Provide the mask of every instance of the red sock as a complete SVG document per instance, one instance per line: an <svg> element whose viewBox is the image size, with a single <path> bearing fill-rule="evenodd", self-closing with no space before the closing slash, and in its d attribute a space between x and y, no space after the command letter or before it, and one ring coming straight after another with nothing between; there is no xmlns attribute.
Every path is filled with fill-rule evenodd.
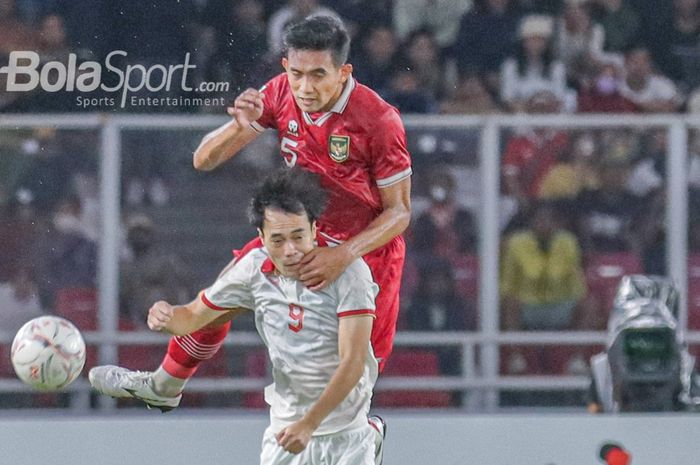
<svg viewBox="0 0 700 465"><path fill-rule="evenodd" d="M200 362L212 358L219 349L223 342L231 325L230 321L218 326L204 328L185 336L176 336L171 338L168 347L167 353L162 363L163 369L169 374L174 377L182 379L188 379L193 376L197 369Z"/></svg>

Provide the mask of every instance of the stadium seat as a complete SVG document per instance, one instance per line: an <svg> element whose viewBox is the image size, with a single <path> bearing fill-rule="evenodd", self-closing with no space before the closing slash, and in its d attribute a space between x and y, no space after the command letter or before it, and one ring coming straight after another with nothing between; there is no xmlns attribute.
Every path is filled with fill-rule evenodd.
<svg viewBox="0 0 700 465"><path fill-rule="evenodd" d="M59 290L56 294L54 304L54 308L55 314L67 319L77 326L81 331L92 330L97 330L97 310L98 306L97 299L97 291L92 288L65 288Z"/></svg>
<svg viewBox="0 0 700 465"><path fill-rule="evenodd" d="M386 365L382 377L407 377L436 376L440 375L438 355L434 352L426 350L395 350ZM375 392L373 399L373 406L378 407L401 408L430 408L449 407L452 403L452 394L447 391L436 391L430 390L422 391L379 391Z"/></svg>
<svg viewBox="0 0 700 465"><path fill-rule="evenodd" d="M700 330L700 254L691 254L688 259L688 268L687 272L688 276L688 328L692 330Z"/></svg>
<svg viewBox="0 0 700 465"><path fill-rule="evenodd" d="M589 297L596 299L596 308L603 320L607 321L620 280L624 275L644 273L641 260L636 254L629 252L613 252L611 253L597 253L589 255L586 260L585 275Z"/></svg>

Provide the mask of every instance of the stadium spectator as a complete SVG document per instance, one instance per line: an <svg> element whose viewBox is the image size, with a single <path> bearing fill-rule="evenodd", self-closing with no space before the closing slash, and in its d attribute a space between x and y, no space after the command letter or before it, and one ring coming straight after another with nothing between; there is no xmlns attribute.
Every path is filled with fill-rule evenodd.
<svg viewBox="0 0 700 465"><path fill-rule="evenodd" d="M59 15L52 14L44 17L41 21L40 28L38 32L39 50L40 58L42 62L53 61L67 62L68 54L72 52L67 41L64 18Z"/></svg>
<svg viewBox="0 0 700 465"><path fill-rule="evenodd" d="M440 99L444 94L445 90L449 84L446 79L444 69L439 50L435 41L434 36L430 31L423 29L412 32L401 46L400 59L398 66L402 69L410 70L418 79L418 85L422 92L426 92L430 94L433 99Z"/></svg>
<svg viewBox="0 0 700 465"><path fill-rule="evenodd" d="M554 165L560 158L560 154L567 148L569 139L568 133L547 128L538 127L524 129L509 139L502 157L502 165L503 185L505 194L515 199L522 207L526 207L530 200L536 198L540 190L541 182ZM548 92L539 92L528 100L526 109L528 113L553 113L558 111L559 103L555 96Z"/></svg>
<svg viewBox="0 0 700 465"><path fill-rule="evenodd" d="M515 56L506 60L502 65L501 74L501 101L513 111L523 111L526 103L531 97L540 92L549 92L555 96L561 104L563 109L571 110L575 109L575 97L572 97L566 86L566 70L563 63L555 59L552 40L553 28L553 21L551 17L539 15L531 15L526 17L521 21L518 33L519 41Z"/></svg>
<svg viewBox="0 0 700 465"><path fill-rule="evenodd" d="M31 319L40 316L44 313L38 295L38 291L36 283L28 266L21 266L15 270L9 281L0 281L0 314L0 331L4 331L13 334L25 323Z"/></svg>
<svg viewBox="0 0 700 465"><path fill-rule="evenodd" d="M672 4L672 16L657 28L653 35L654 41L649 44L651 48L654 61L663 73L671 78L685 88L700 84L700 79L697 75L700 64L700 2L696 0L673 0L667 3Z"/></svg>
<svg viewBox="0 0 700 465"><path fill-rule="evenodd" d="M476 329L476 310L474 301L469 302L459 296L456 290L456 283L451 263L447 259L433 257L422 260L418 267L418 285L405 317L408 322L408 329L416 331L448 331L471 330Z"/></svg>
<svg viewBox="0 0 700 465"><path fill-rule="evenodd" d="M456 41L462 15L471 9L473 0L395 0L393 7L393 27L400 41L407 41L414 32L420 30L430 30L434 35L436 43L440 50L445 50Z"/></svg>
<svg viewBox="0 0 700 465"><path fill-rule="evenodd" d="M577 326L576 310L586 293L579 243L574 235L560 227L558 212L553 204L546 202L538 202L529 212L529 225L523 230L514 233L505 241L501 275L502 317L503 328L507 330L554 330L573 329Z"/></svg>
<svg viewBox="0 0 700 465"><path fill-rule="evenodd" d="M476 329L476 308L474 295L472 300L467 300L458 294L453 268L449 260L438 258L426 258L418 266L418 279L416 291L413 295L410 306L407 308L405 317L409 331L460 331ZM461 371L461 358L460 349L455 347L442 347L437 350L442 374L458 375Z"/></svg>
<svg viewBox="0 0 700 465"><path fill-rule="evenodd" d="M456 59L459 73L474 72L485 73L486 83L490 91L497 92L499 87L499 76L501 65L504 60L515 53L516 35L518 24L518 18L515 11L515 3L511 0L475 0L473 8L462 17L456 41L453 47L452 54Z"/></svg>
<svg viewBox="0 0 700 465"><path fill-rule="evenodd" d="M559 160L544 177L539 188L538 197L547 200L560 200L573 201L582 190L598 188L599 183L597 165L597 145L594 135L589 132L582 132L573 139L569 148L561 152Z"/></svg>
<svg viewBox="0 0 700 465"><path fill-rule="evenodd" d="M284 33L287 27L292 24L310 16L327 15L339 18L338 14L331 9L321 5L319 0L287 0L286 3L273 13L268 19L267 42L270 51L275 58L283 52L283 39Z"/></svg>
<svg viewBox="0 0 700 465"><path fill-rule="evenodd" d="M447 114L489 114L501 112L501 110L488 90L483 79L476 73L463 73L458 79L456 89L452 96L443 100L440 104L440 113Z"/></svg>
<svg viewBox="0 0 700 465"><path fill-rule="evenodd" d="M633 102L622 95L620 90L622 81L622 69L613 62L607 61L599 63L597 68L589 79L584 80L579 88L578 103L578 111L584 113L629 113L638 112L637 107Z"/></svg>
<svg viewBox="0 0 700 465"><path fill-rule="evenodd" d="M398 67L393 73L385 97L388 102L396 107L403 113L409 114L414 113L435 113L439 106L429 90L423 89L420 85L420 78L415 71L402 67Z"/></svg>
<svg viewBox="0 0 700 465"><path fill-rule="evenodd" d="M599 165L600 187L582 191L576 200L577 210L578 235L586 252L636 252L640 250L638 238L635 232L635 224L643 208L642 201L627 190L627 181L629 176L632 150L624 140L616 139L616 147L604 148Z"/></svg>
<svg viewBox="0 0 700 465"><path fill-rule="evenodd" d="M57 291L64 288L95 288L97 276L97 245L88 238L81 217L81 205L78 197L70 196L58 202L52 217L52 226L46 230L38 240L38 249L43 262L39 264L38 279L39 288L43 306L52 309Z"/></svg>
<svg viewBox="0 0 700 465"><path fill-rule="evenodd" d="M682 102L675 86L671 80L664 76L655 74L649 50L642 46L636 46L626 52L625 57L625 76L621 83L620 90L621 95L633 102L643 112L672 112L677 110Z"/></svg>
<svg viewBox="0 0 700 465"><path fill-rule="evenodd" d="M35 206L40 215L45 215L53 211L58 201L69 195L71 174L76 170L76 165L85 162L67 148L65 135L49 127L35 129L30 137L23 142L22 151L28 160L27 165L17 181L17 190L22 189L30 192Z"/></svg>
<svg viewBox="0 0 700 465"><path fill-rule="evenodd" d="M157 232L151 218L138 214L131 217L127 222L127 240L131 257L122 261L120 272L120 308L122 312L122 316L127 318L138 327L145 327L147 312L152 303L160 300L184 302L191 298L191 293L186 283L186 274L185 265L174 253L164 251L158 245Z"/></svg>
<svg viewBox="0 0 700 465"><path fill-rule="evenodd" d="M620 62L622 59L622 54L640 40L640 36L641 18L637 12L632 8L627 0L597 0L599 13L595 17L598 23L603 27L605 40L603 49L607 52L620 55Z"/></svg>
<svg viewBox="0 0 700 465"><path fill-rule="evenodd" d="M353 74L358 81L377 91L380 95L384 95L388 88L391 75L396 66L398 44L394 32L388 25L378 25L368 30L360 44L361 53L351 51L354 65Z"/></svg>
<svg viewBox="0 0 700 465"><path fill-rule="evenodd" d="M476 245L476 225L472 213L460 206L455 196L456 187L454 178L447 168L442 165L433 169L428 178L428 193L430 204L426 211L417 218L411 230L413 251L423 257L438 257L448 260L452 259L458 254L475 251Z"/></svg>
<svg viewBox="0 0 700 465"><path fill-rule="evenodd" d="M645 197L656 194L662 189L666 173L667 145L667 131L664 129L652 129L640 135L639 152L632 164L627 184L627 189L637 197Z"/></svg>
<svg viewBox="0 0 700 465"><path fill-rule="evenodd" d="M555 38L555 55L559 61L563 62L566 68L569 82L574 83L580 82L582 77L590 73L589 68L593 67L603 54L604 34L603 28L592 20L587 0L566 0L563 17L557 19Z"/></svg>
<svg viewBox="0 0 700 465"><path fill-rule="evenodd" d="M38 216L33 201L32 194L26 190L20 190L14 194L6 206L0 210L0 281L10 281L15 272L24 264L37 263L42 258L38 255L37 246L37 241L44 224L44 220Z"/></svg>
<svg viewBox="0 0 700 465"><path fill-rule="evenodd" d="M0 0L0 55L6 55L15 50L31 50L35 48L37 42L36 31L29 25L22 21L18 14L15 2L15 0Z"/></svg>

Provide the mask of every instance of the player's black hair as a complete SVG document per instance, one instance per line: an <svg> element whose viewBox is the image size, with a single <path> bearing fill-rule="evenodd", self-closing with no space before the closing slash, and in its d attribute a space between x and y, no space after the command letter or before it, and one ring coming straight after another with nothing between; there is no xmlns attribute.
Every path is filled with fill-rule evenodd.
<svg viewBox="0 0 700 465"><path fill-rule="evenodd" d="M350 37L343 23L338 19L334 17L325 15L308 17L300 22L294 24L285 31L284 38L284 43L285 55L290 49L323 51L327 50L331 52L333 62L336 67L340 67L347 61L350 48Z"/></svg>
<svg viewBox="0 0 700 465"><path fill-rule="evenodd" d="M325 191L321 186L317 175L297 168L279 170L265 179L253 198L250 205L248 215L252 225L262 230L264 218L264 212L266 208L278 209L286 213L301 214L306 213L311 223L319 218L325 207L327 195Z"/></svg>

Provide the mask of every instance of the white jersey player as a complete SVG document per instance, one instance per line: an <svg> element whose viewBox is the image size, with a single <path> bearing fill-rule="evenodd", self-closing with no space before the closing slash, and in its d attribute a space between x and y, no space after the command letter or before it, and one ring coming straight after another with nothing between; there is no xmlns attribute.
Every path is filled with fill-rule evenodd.
<svg viewBox="0 0 700 465"><path fill-rule="evenodd" d="M198 298L186 305L174 306L162 301L153 305L149 311L148 324L152 330L180 334L188 334L214 321L225 312L240 313L253 310L257 329L267 347L272 365L273 383L265 389L265 398L270 406L271 423L264 435L261 456L261 465L281 465L346 464L371 465L381 462L383 422L367 418L378 367L370 342L378 286L374 282L368 266L360 258L352 263L332 284L320 291L311 291L296 278L301 258L316 245L316 219L323 210L324 194L311 174L294 169L269 177L253 200L251 207L251 220L258 230L261 241L260 247L248 250L221 273L214 284L199 294Z"/></svg>

